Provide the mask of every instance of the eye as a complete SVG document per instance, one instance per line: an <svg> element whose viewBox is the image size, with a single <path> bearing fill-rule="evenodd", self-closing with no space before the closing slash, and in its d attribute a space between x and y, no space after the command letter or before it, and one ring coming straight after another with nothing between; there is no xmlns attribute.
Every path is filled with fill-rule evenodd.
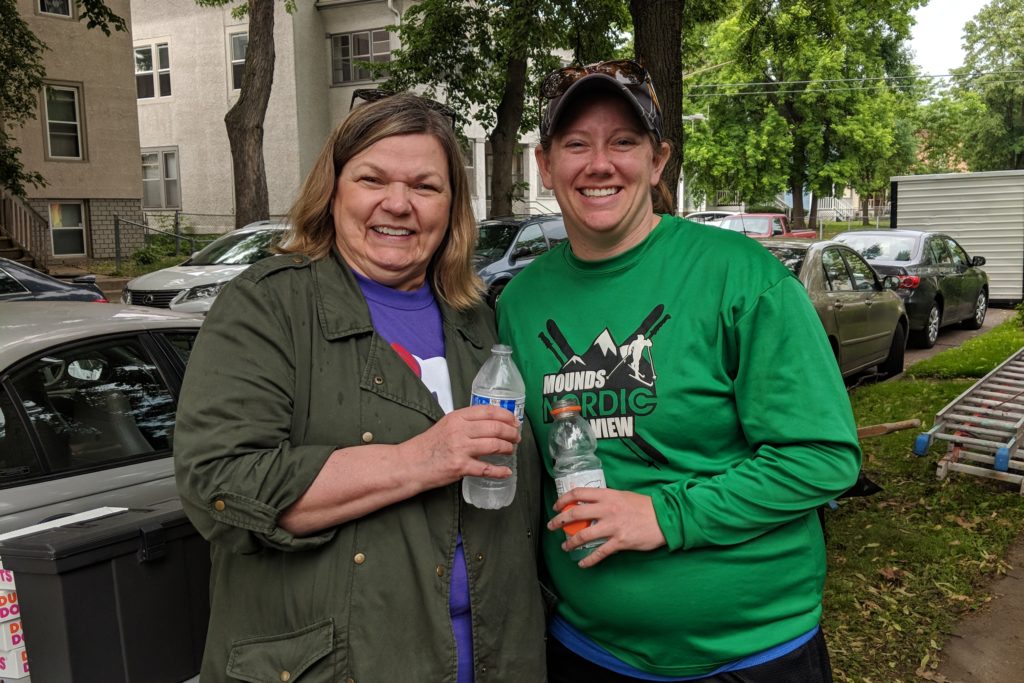
<svg viewBox="0 0 1024 683"><path fill-rule="evenodd" d="M363 175L358 178L358 182L366 184L377 185L383 184L382 183L381 179L375 176L371 175Z"/></svg>
<svg viewBox="0 0 1024 683"><path fill-rule="evenodd" d="M420 183L415 186L415 189L419 191L437 193L435 192L440 192L440 188L434 184L428 183Z"/></svg>

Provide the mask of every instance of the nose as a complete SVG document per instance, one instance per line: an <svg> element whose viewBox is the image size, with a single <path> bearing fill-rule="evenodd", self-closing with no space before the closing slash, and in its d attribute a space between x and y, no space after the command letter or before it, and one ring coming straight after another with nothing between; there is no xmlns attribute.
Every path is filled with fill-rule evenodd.
<svg viewBox="0 0 1024 683"><path fill-rule="evenodd" d="M607 150L602 146L595 146L592 150L588 165L588 170L593 174L610 174L613 170L613 165Z"/></svg>
<svg viewBox="0 0 1024 683"><path fill-rule="evenodd" d="M398 182L394 182L387 185L384 198L382 202L382 208L391 213L397 215L401 215L409 212L411 208L411 204L409 200L409 187L404 183Z"/></svg>

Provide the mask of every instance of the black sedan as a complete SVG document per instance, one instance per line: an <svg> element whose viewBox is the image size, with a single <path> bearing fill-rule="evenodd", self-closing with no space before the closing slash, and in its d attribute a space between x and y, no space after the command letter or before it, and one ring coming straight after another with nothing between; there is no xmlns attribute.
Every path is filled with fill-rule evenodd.
<svg viewBox="0 0 1024 683"><path fill-rule="evenodd" d="M896 275L900 282L898 293L903 297L910 322L911 341L924 349L935 345L941 327L958 324L967 329L979 329L983 325L988 307L989 293L988 275L979 267L985 265L985 257L971 256L950 236L935 232L904 230L879 230L875 231L852 231L839 234L835 238L860 252L880 275Z"/></svg>
<svg viewBox="0 0 1024 683"><path fill-rule="evenodd" d="M107 302L107 298L95 283L95 275L85 275L68 282L56 279L15 261L0 257L0 301L68 301Z"/></svg>

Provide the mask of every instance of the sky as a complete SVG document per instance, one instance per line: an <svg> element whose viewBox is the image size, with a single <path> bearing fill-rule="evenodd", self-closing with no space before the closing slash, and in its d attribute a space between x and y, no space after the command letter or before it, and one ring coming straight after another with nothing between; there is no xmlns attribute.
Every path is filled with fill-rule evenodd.
<svg viewBox="0 0 1024 683"><path fill-rule="evenodd" d="M982 7L987 4L987 0L930 0L927 5L913 12L917 22L912 31L911 47L915 54L915 63L920 67L922 75L941 75L950 73L950 69L961 66L963 62L962 40L964 24L975 16Z"/></svg>

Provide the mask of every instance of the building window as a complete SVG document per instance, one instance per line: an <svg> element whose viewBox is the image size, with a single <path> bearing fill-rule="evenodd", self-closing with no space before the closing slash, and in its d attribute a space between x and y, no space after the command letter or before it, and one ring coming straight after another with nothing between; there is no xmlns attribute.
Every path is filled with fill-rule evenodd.
<svg viewBox="0 0 1024 683"><path fill-rule="evenodd" d="M464 162L464 166L468 182L472 197L477 197L475 163L475 141L472 139L464 139L460 138L460 144Z"/></svg>
<svg viewBox="0 0 1024 683"><path fill-rule="evenodd" d="M48 153L51 158L83 159L81 133L80 100L78 88L47 85L45 89Z"/></svg>
<svg viewBox="0 0 1024 683"><path fill-rule="evenodd" d="M371 80L372 76L369 69L355 63L360 62L389 62L391 57L390 34L384 28L365 31L331 35L332 67L332 85Z"/></svg>
<svg viewBox="0 0 1024 683"><path fill-rule="evenodd" d="M72 5L71 0L39 0L38 4L39 12L46 14L52 14L67 17L72 17Z"/></svg>
<svg viewBox="0 0 1024 683"><path fill-rule="evenodd" d="M156 97L165 97L171 95L171 85L169 55L169 46L165 43L135 48L135 69L138 99L144 99Z"/></svg>
<svg viewBox="0 0 1024 683"><path fill-rule="evenodd" d="M178 155L176 147L163 149L148 149L142 151L143 191L143 209L180 208L180 190L178 168Z"/></svg>
<svg viewBox="0 0 1024 683"><path fill-rule="evenodd" d="M237 33L230 36L231 61L231 86L233 90L240 90L244 73L248 40L248 33Z"/></svg>
<svg viewBox="0 0 1024 683"><path fill-rule="evenodd" d="M53 256L85 256L84 221L84 209L82 202L56 202L49 205L49 219L52 242Z"/></svg>

